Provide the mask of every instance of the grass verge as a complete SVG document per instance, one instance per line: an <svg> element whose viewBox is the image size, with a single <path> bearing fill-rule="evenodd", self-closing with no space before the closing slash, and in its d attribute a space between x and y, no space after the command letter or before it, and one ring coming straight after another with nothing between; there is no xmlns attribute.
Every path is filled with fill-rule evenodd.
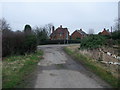
<svg viewBox="0 0 120 90"><path fill-rule="evenodd" d="M2 78L3 81L2 82L2 87L5 88L14 88L16 86L25 79L26 76L27 78L27 74L28 75L33 71L36 66L36 65L40 60L41 59L42 59L43 52L41 50L34 53L30 54L29 54L22 56L23 55L19 56L14 56L6 57L3 61L3 65L2 69L3 69L2 75L3 73Z"/></svg>
<svg viewBox="0 0 120 90"><path fill-rule="evenodd" d="M98 65L96 64L98 63L96 63L91 60L89 59L91 58L86 57L86 56L76 52L72 51L70 48L64 47L64 50L66 53L74 58L76 58L74 59L80 62L86 66L86 67L97 75L102 79L106 81L108 83L113 87L115 88L119 88L120 82L119 78L115 78L111 73Z"/></svg>

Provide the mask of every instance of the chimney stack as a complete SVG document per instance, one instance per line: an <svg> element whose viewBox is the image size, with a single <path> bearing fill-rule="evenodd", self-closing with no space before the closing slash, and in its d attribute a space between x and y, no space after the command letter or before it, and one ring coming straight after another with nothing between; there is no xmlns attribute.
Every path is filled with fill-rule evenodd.
<svg viewBox="0 0 120 90"><path fill-rule="evenodd" d="M111 34L112 32L112 25L111 27Z"/></svg>
<svg viewBox="0 0 120 90"><path fill-rule="evenodd" d="M106 28L103 29L106 30Z"/></svg>
<svg viewBox="0 0 120 90"><path fill-rule="evenodd" d="M79 30L82 31L82 29Z"/></svg>
<svg viewBox="0 0 120 90"><path fill-rule="evenodd" d="M62 28L62 25L60 25L60 28Z"/></svg>
<svg viewBox="0 0 120 90"><path fill-rule="evenodd" d="M52 34L54 32L55 28L56 27L52 26Z"/></svg>

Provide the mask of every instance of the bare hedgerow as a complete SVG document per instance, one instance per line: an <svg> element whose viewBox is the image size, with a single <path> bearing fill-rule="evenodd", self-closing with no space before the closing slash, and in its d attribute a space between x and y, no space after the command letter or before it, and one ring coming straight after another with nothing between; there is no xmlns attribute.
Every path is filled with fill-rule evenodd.
<svg viewBox="0 0 120 90"><path fill-rule="evenodd" d="M34 33L33 32L25 34L27 33L23 31L12 31L9 25L5 19L0 19L0 28L2 31L2 56L4 57L10 55L25 55L23 54L28 53L35 52L37 45L37 39Z"/></svg>

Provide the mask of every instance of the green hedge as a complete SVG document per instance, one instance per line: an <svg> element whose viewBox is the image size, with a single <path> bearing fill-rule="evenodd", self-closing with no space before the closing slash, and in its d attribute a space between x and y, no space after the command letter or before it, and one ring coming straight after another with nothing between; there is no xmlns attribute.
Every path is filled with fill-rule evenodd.
<svg viewBox="0 0 120 90"><path fill-rule="evenodd" d="M44 40L43 42L39 43L40 45L53 44L68 44L66 43L70 44L75 43L80 43L80 40L67 40L69 41L65 40Z"/></svg>
<svg viewBox="0 0 120 90"><path fill-rule="evenodd" d="M106 41L106 37L105 36L95 35L91 35L89 36L88 36L82 39L81 41L81 45L80 45L82 49L93 49L101 47L103 45L105 45Z"/></svg>

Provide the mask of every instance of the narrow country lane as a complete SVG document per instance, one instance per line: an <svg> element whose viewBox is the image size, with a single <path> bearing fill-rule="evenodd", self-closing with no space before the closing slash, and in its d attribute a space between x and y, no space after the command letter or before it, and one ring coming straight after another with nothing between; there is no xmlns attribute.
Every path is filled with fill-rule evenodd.
<svg viewBox="0 0 120 90"><path fill-rule="evenodd" d="M32 79L29 81L33 83L30 85L28 85L28 87L37 88L105 88L110 86L107 84L91 72L85 69L83 65L77 63L69 56L63 51L63 47L67 45L44 45L42 46L38 46L38 49L42 49L44 52L43 60L42 60L38 63L38 67L34 76L34 78L30 78Z"/></svg>

